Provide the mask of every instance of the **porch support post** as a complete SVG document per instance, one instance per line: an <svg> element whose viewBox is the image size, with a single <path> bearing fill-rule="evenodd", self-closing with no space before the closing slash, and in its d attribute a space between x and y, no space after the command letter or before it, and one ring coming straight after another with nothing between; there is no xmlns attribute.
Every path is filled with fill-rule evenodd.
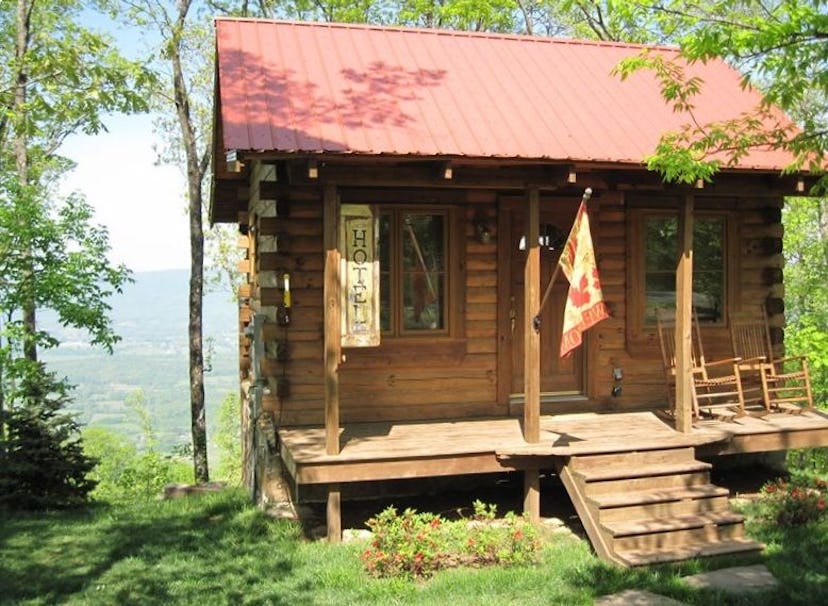
<svg viewBox="0 0 828 606"><path fill-rule="evenodd" d="M679 257L676 275L676 320L675 324L676 362L676 430L685 433L691 433L693 412L692 399L692 292L693 258L694 197L687 194L680 210L678 230L679 242Z"/></svg>
<svg viewBox="0 0 828 606"><path fill-rule="evenodd" d="M524 414L523 432L525 441L529 443L539 443L540 387L540 336L534 325L533 320L538 312L540 304L540 249L538 241L539 231L539 189L531 188L528 193L526 236L526 249L527 253L524 270ZM526 469L524 473L524 511L528 513L533 521L539 521L540 514L539 469Z"/></svg>
<svg viewBox="0 0 828 606"><path fill-rule="evenodd" d="M326 253L324 271L323 297L325 309L324 326L325 425L326 449L327 455L336 455L340 453L339 436L340 425L339 416L339 380L338 369L341 358L341 325L340 292L340 252L338 248L338 223L339 205L336 187L332 184L327 184L324 189L323 204L324 246ZM330 542L339 542L341 538L341 514L339 485L331 485L328 490L327 520L328 538Z"/></svg>

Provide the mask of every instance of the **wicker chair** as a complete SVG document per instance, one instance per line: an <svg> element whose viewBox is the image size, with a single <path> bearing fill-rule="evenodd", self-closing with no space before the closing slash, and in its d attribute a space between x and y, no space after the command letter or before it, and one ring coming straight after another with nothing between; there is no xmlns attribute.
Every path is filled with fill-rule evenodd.
<svg viewBox="0 0 828 606"><path fill-rule="evenodd" d="M739 359L731 358L713 361L707 361L704 356L698 320L694 311L691 328L692 336L691 356L692 372L692 388L691 392L694 418L699 418L703 415L718 419L730 420L745 415L745 403L740 374ZM675 334L675 321L666 317L662 310L657 310L657 325L667 392L671 412L675 415L676 359Z"/></svg>
<svg viewBox="0 0 828 606"><path fill-rule="evenodd" d="M729 323L734 354L741 359L739 367L745 382L745 389L748 401L756 401L762 404L768 412L786 412L795 414L814 407L808 363L806 356L774 357L773 349L767 315L763 306L761 313L762 321L757 321L756 316L749 318L732 315Z"/></svg>

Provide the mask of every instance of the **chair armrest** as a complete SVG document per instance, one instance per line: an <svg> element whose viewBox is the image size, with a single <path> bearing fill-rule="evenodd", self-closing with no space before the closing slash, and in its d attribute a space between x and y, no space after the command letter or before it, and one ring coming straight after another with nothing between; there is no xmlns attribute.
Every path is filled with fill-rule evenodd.
<svg viewBox="0 0 828 606"><path fill-rule="evenodd" d="M738 363L739 367L743 369L750 369L754 370L764 365L768 364L767 358L764 356L757 356L752 358L740 359Z"/></svg>
<svg viewBox="0 0 828 606"><path fill-rule="evenodd" d="M708 367L719 366L727 364L732 365L736 365L742 362L742 358L736 357L732 358L717 360L710 362L705 361L705 366Z"/></svg>
<svg viewBox="0 0 828 606"><path fill-rule="evenodd" d="M807 362L807 356L803 355L797 355L793 356L787 356L783 358L778 358L771 361L774 363L782 363L792 361L796 361Z"/></svg>

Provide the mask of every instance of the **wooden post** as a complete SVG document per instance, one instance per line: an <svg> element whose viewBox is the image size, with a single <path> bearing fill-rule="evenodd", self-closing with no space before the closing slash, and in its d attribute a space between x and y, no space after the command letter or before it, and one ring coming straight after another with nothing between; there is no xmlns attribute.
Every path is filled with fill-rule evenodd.
<svg viewBox="0 0 828 606"><path fill-rule="evenodd" d="M679 257L676 275L676 320L675 324L676 362L676 430L685 433L690 433L692 429L692 416L693 412L692 399L692 303L694 200L693 195L687 195L680 210L678 230L679 242Z"/></svg>
<svg viewBox="0 0 828 606"><path fill-rule="evenodd" d="M339 380L338 369L341 358L341 320L340 297L340 252L338 248L338 198L335 185L327 184L324 190L323 210L325 259L323 295L325 312L324 323L325 418L326 450L327 455L336 455L340 453L339 434L340 427L339 414ZM328 490L327 518L328 538L330 542L339 542L341 538L341 498L338 486L330 486Z"/></svg>
<svg viewBox="0 0 828 606"><path fill-rule="evenodd" d="M326 254L324 280L325 319L324 354L325 378L325 410L326 452L329 456L339 454L339 380L338 369L341 356L341 315L339 293L339 269L340 255L338 250L328 250Z"/></svg>
<svg viewBox="0 0 828 606"><path fill-rule="evenodd" d="M531 188L528 194L526 237L526 248L527 254L524 270L524 428L524 440L529 443L538 443L540 438L540 335L535 326L534 319L540 307L540 249L538 241L539 233L539 189ZM539 521L540 512L539 469L526 469L524 473L524 509L533 521Z"/></svg>
<svg viewBox="0 0 828 606"><path fill-rule="evenodd" d="M336 543L340 543L342 538L341 515L341 493L339 489L339 485L331 485L328 490L328 495L326 512L327 526L327 537L329 542Z"/></svg>

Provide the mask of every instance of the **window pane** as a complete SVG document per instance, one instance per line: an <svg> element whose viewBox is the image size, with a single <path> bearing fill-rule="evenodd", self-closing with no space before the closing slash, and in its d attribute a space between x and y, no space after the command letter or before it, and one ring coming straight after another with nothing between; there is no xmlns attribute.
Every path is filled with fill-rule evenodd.
<svg viewBox="0 0 828 606"><path fill-rule="evenodd" d="M414 271L405 273L403 277L404 304L403 313L403 329L408 330L440 330L444 328L443 310L444 304L443 287L444 275L433 272Z"/></svg>
<svg viewBox="0 0 828 606"><path fill-rule="evenodd" d="M694 224L693 246L694 250L693 305L701 322L721 322L724 303L724 218L697 218ZM660 308L672 311L675 306L675 273L677 265L678 236L677 231L678 221L676 217L653 217L645 219L645 322L651 323L655 321L655 309Z"/></svg>
<svg viewBox="0 0 828 606"><path fill-rule="evenodd" d="M445 300L444 295L445 225L445 215L439 214L404 213L401 218L402 222L402 269L403 311L402 318L404 330L441 330L445 328L444 317Z"/></svg>
<svg viewBox="0 0 828 606"><path fill-rule="evenodd" d="M381 213L379 221L379 251L380 273L380 329L384 332L391 330L392 305L391 300L391 289L390 285L391 281L391 247L391 215L387 213Z"/></svg>
<svg viewBox="0 0 828 606"><path fill-rule="evenodd" d="M444 267L444 215L435 215L406 213L402 215L403 229L403 270L411 270L415 268L425 271L442 271Z"/></svg>

